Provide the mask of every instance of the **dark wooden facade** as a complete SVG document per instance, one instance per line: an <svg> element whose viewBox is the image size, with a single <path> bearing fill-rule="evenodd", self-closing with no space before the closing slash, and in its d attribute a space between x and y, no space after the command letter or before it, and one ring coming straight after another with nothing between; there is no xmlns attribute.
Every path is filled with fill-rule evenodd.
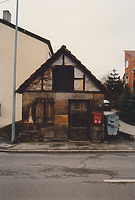
<svg viewBox="0 0 135 200"><path fill-rule="evenodd" d="M19 88L17 92L22 94L22 117L24 126L24 130L22 131L21 136L22 140L41 141L47 141L88 140L96 140L100 141L104 139L104 131L103 108L103 104L104 94L108 92L106 89L91 73L69 50L67 50L65 46L62 46L56 53L24 82Z"/></svg>

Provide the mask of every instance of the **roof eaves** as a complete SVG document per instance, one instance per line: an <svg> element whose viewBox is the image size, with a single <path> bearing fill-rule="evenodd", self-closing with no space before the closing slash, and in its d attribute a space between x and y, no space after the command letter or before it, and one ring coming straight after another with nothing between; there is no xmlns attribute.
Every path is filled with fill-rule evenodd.
<svg viewBox="0 0 135 200"><path fill-rule="evenodd" d="M47 44L49 48L52 55L53 55L53 51L50 40L44 38L31 32L20 27L18 27L18 31L19 31L25 34L38 40ZM9 26L11 28L15 29L15 25L11 23L0 18L0 22L5 25Z"/></svg>
<svg viewBox="0 0 135 200"><path fill-rule="evenodd" d="M38 73L40 77L40 75L41 67L40 67L31 75L30 76L30 77L23 82L16 91L16 92L21 94L27 87L38 75Z"/></svg>
<svg viewBox="0 0 135 200"><path fill-rule="evenodd" d="M19 87L16 91L16 92L21 94L27 87L36 77L40 76L40 72L43 72L41 71L46 70L50 63L50 61L52 57L50 58L37 69L34 73L29 76L30 77L26 79Z"/></svg>
<svg viewBox="0 0 135 200"><path fill-rule="evenodd" d="M125 52L126 53L135 58L135 50L124 50Z"/></svg>
<svg viewBox="0 0 135 200"><path fill-rule="evenodd" d="M93 82L95 82L99 87L103 92L104 90L104 93L109 93L110 95L110 91L101 83L102 82L98 80L91 72L91 71L86 68L87 67L83 65L80 60L77 59L76 56L75 56L71 53L72 52L68 50L64 44L61 48L61 49L65 49L65 51L71 58L72 59L76 62L76 64L80 65L81 67L84 71L84 73L85 71L87 75L92 78Z"/></svg>
<svg viewBox="0 0 135 200"><path fill-rule="evenodd" d="M80 65L80 66L85 73L93 80L104 93L110 93L110 91L95 77L81 62L63 45L56 53L43 64L25 81L24 82L17 90L16 92L21 93L24 91L28 84L30 84L34 78L36 78L39 74L40 76L40 72L46 69L49 65L49 64L53 63L53 62L61 53L65 53L65 54L69 55L69 56L76 64Z"/></svg>

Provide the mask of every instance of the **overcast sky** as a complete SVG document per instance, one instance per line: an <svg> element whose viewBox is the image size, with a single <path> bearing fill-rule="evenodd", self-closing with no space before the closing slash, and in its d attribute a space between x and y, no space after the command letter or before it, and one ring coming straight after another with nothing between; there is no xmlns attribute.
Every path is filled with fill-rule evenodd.
<svg viewBox="0 0 135 200"><path fill-rule="evenodd" d="M124 70L124 49L135 49L135 26L134 22L135 16L135 0L19 0L19 26L23 28L39 35L45 38L50 40L54 51L55 52L64 44L97 78L101 79L105 75L112 71L113 68L116 68L121 76L123 76ZM16 0L8 0L6 3L0 3L0 18L2 18L3 10L8 10L11 12L12 16L11 22L15 24L16 4ZM2 2L5 0L0 0Z"/></svg>

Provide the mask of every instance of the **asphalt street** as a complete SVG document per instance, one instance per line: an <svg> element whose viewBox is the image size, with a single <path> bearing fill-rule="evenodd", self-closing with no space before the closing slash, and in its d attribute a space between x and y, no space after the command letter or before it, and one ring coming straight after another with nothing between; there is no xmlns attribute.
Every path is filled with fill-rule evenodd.
<svg viewBox="0 0 135 200"><path fill-rule="evenodd" d="M112 153L103 154L105 153L85 154L81 153L75 154L76 153L68 154L25 154L4 153L0 152L0 200L60 200L106 200L135 200L135 153ZM106 179L112 182L105 182Z"/></svg>

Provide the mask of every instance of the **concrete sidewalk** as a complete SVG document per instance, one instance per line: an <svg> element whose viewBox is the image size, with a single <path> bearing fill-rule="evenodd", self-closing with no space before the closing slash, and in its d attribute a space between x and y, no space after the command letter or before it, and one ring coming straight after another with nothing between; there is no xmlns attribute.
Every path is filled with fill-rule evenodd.
<svg viewBox="0 0 135 200"><path fill-rule="evenodd" d="M108 142L106 141L102 143L95 143L88 141L72 142L74 141L62 142L38 142L20 143L13 145L11 144L9 140L1 136L0 137L0 152L6 152L31 153L59 153L57 152L66 153L73 152L75 153L80 152L85 153L98 152L102 153L107 152L114 152L112 153L119 152L135 152L135 140L131 140L131 139L135 139L135 126L130 125L123 122L124 121L119 120L120 127L119 128L121 135L119 138L115 137L110 137L109 141ZM111 111L111 113L115 113L115 111Z"/></svg>
<svg viewBox="0 0 135 200"><path fill-rule="evenodd" d="M119 119L120 128L119 126L119 131L123 133L127 134L133 137L134 140L135 138L135 126L131 125L128 124L120 120Z"/></svg>
<svg viewBox="0 0 135 200"><path fill-rule="evenodd" d="M70 142L72 141L64 142L35 142L25 143L21 143L14 145L13 145L9 143L1 143L0 146L0 152L20 153L79 153L92 153L99 152L97 153L112 152L112 153L119 152L135 152L135 141L127 140L122 137L118 139L112 139L112 140L108 142L98 143L93 143L88 141L84 142L85 141L75 142Z"/></svg>

